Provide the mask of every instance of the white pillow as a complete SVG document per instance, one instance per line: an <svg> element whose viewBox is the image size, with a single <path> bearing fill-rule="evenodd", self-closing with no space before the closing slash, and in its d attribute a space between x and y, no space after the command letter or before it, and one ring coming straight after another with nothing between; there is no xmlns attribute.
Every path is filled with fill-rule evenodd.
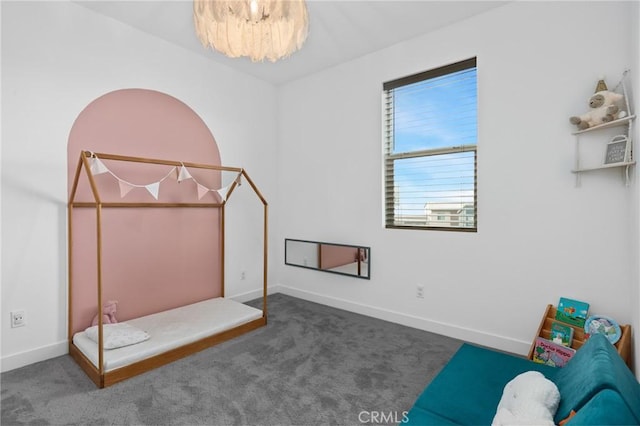
<svg viewBox="0 0 640 426"><path fill-rule="evenodd" d="M103 324L103 345L104 349L114 349L135 344L149 339L150 335L144 331L137 328L126 323L116 323L114 324ZM98 325L87 328L85 332L88 338L97 343L98 343Z"/></svg>

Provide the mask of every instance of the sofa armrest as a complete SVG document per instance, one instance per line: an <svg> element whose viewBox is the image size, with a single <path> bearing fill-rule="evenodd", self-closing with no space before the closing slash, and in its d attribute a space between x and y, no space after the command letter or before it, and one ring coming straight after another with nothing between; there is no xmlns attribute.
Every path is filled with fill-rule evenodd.
<svg viewBox="0 0 640 426"><path fill-rule="evenodd" d="M560 392L561 400L555 418L556 423L567 417L572 409L578 411L601 390L608 389L615 391L621 396L636 418L640 418L640 385L614 347L603 334L596 334L586 341L564 368L558 369L558 373L552 379L556 384Z"/></svg>

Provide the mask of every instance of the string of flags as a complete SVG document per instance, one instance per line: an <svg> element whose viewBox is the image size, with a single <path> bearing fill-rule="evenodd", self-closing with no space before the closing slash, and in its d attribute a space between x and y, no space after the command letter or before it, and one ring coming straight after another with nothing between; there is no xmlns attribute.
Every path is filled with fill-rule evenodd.
<svg viewBox="0 0 640 426"><path fill-rule="evenodd" d="M111 171L106 166L93 152L89 160L90 170L93 176L108 173L118 181L121 198L125 197L133 188L145 188L157 201L159 196L160 183L168 178L173 176L177 179L178 183L190 179L196 184L198 197L199 200L209 192L216 192L225 202L227 194L233 182L223 188L215 189L209 188L197 181L183 164L180 167L176 166L172 167L166 175L158 181L147 184L138 184L132 183L121 178ZM234 182L240 185L241 174L239 173Z"/></svg>

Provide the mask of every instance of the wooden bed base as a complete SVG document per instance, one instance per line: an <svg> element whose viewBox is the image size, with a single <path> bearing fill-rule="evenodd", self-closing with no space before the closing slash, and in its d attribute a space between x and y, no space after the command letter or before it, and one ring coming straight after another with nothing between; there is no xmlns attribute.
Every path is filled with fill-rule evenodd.
<svg viewBox="0 0 640 426"><path fill-rule="evenodd" d="M83 370L99 388L103 388L170 363L226 341L267 325L266 315L262 317L240 325L230 329L196 341L117 369L106 372L100 376L98 368L69 340L69 354L79 365Z"/></svg>

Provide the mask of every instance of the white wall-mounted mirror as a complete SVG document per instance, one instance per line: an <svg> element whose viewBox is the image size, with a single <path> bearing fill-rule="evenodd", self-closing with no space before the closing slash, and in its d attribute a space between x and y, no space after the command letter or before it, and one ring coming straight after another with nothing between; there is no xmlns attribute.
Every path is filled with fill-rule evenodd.
<svg viewBox="0 0 640 426"><path fill-rule="evenodd" d="M292 239L285 239L285 264L289 265L318 270L361 278L370 280L370 247L333 243Z"/></svg>

